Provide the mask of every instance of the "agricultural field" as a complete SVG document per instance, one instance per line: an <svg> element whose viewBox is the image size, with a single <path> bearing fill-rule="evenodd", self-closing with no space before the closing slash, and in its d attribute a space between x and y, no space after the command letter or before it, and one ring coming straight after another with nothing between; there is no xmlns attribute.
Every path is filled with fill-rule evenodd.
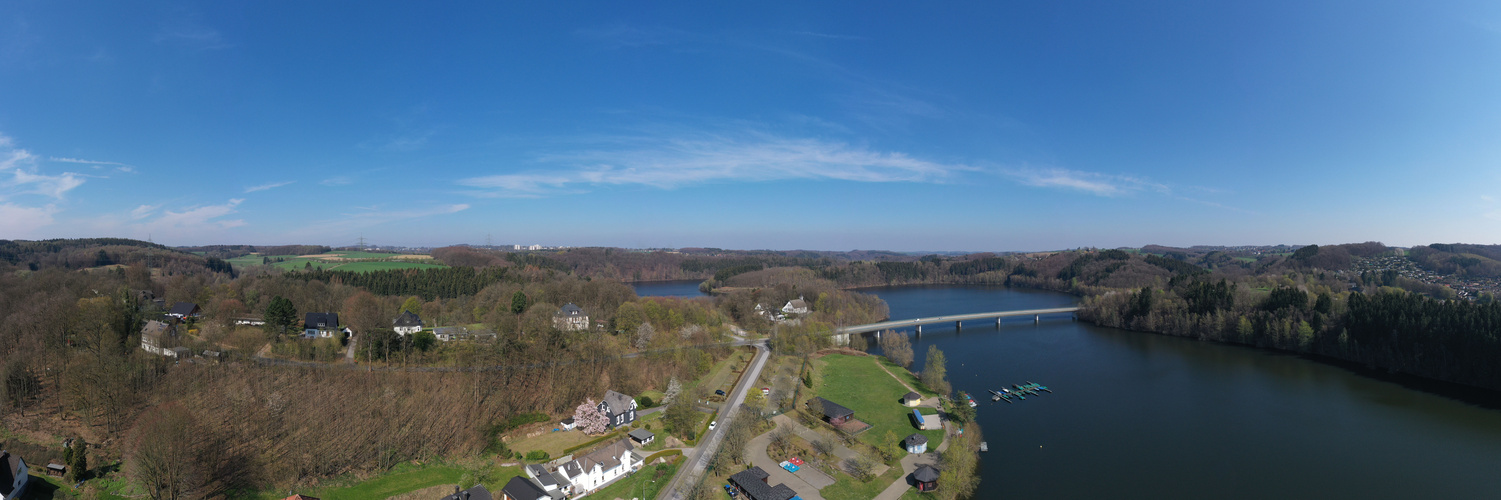
<svg viewBox="0 0 1501 500"><path fill-rule="evenodd" d="M236 268L240 269L257 265L263 265L264 260L270 258L272 265L285 270L302 270L307 268L364 272L398 269L421 269L447 267L432 261L431 256L425 255L381 253L354 251L334 251L328 253L313 255L281 255L267 256L252 254L227 260Z"/></svg>

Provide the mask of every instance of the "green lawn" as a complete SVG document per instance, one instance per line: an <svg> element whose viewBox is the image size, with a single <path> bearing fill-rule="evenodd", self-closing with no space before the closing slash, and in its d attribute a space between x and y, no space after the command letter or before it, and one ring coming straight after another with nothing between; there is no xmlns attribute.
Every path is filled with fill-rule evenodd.
<svg viewBox="0 0 1501 500"><path fill-rule="evenodd" d="M882 365L893 375L903 380L906 384L911 386L926 398L939 396L938 394L927 387L911 372L904 368L901 368L884 356L876 357Z"/></svg>
<svg viewBox="0 0 1501 500"><path fill-rule="evenodd" d="M874 498L882 492L902 475L902 469L898 467L893 467L884 474L866 483L862 483L847 474L835 474L837 480L835 484L820 490L820 494L827 500L857 500Z"/></svg>
<svg viewBox="0 0 1501 500"><path fill-rule="evenodd" d="M388 472L367 480L339 485L326 486L300 493L325 499L384 500L390 497L430 487L448 484L457 484L465 475L465 468L444 464L428 464L424 465L402 464ZM491 465L485 486L492 491L497 491L513 476L524 473L519 467L501 467ZM287 497L286 491L263 491L246 494L229 495L230 498L261 500L278 500ZM334 484L342 482L335 479Z"/></svg>
<svg viewBox="0 0 1501 500"><path fill-rule="evenodd" d="M594 438L578 430L570 431L548 432L538 436L529 438L517 439L507 443L507 447L513 451L525 454L530 451L539 450L547 452L553 458L560 457L566 454L565 449L582 444Z"/></svg>
<svg viewBox="0 0 1501 500"><path fill-rule="evenodd" d="M619 498L629 499L634 498L652 499L656 497L660 489L666 486L678 469L679 460L673 463L644 466L640 471L621 479L594 493L589 494L590 497L608 500Z"/></svg>
<svg viewBox="0 0 1501 500"><path fill-rule="evenodd" d="M388 262L371 262L335 263L326 269L344 271L365 272L382 270L403 269L420 269L439 268L448 267L443 265L425 262L395 261Z"/></svg>
<svg viewBox="0 0 1501 500"><path fill-rule="evenodd" d="M878 367L876 357L840 355L827 355L817 361L822 379L815 384L816 394L855 411L854 417L873 427L858 435L862 441L878 447L891 445L882 441L887 431L891 431L897 439L902 439L916 431L928 436L930 448L935 448L943 439L943 430L918 431L911 422L912 409L902 405L900 399L908 390ZM893 372L902 373L906 371L896 368Z"/></svg>

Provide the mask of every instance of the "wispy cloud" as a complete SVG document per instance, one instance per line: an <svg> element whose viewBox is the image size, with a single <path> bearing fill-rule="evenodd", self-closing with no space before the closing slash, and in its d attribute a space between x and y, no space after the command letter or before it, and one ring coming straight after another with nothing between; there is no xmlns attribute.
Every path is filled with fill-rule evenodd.
<svg viewBox="0 0 1501 500"><path fill-rule="evenodd" d="M870 38L862 36L834 34L806 31L793 31L792 34L822 38L845 40L860 41L869 40Z"/></svg>
<svg viewBox="0 0 1501 500"><path fill-rule="evenodd" d="M1010 168L1001 170L1002 174L1023 185L1035 187L1078 191L1102 197L1122 197L1145 193L1168 197L1172 199L1248 214L1256 214L1256 212L1217 202L1176 194L1173 186L1130 175L1116 175L1056 168ZM1199 186L1186 186L1184 190L1205 194L1218 194L1224 191L1219 189Z"/></svg>
<svg viewBox="0 0 1501 500"><path fill-rule="evenodd" d="M173 44L197 51L205 51L222 49L234 46L225 41L221 33L215 29L193 23L188 23L182 25L166 28L157 33L153 40L157 43L166 44Z"/></svg>
<svg viewBox="0 0 1501 500"><path fill-rule="evenodd" d="M34 232L37 230L50 225L54 222L53 216L58 210L55 206L50 204L42 207L29 207L6 202L8 203L0 203L0 233L9 238L33 238L43 236Z"/></svg>
<svg viewBox="0 0 1501 500"><path fill-rule="evenodd" d="M689 35L685 32L673 29L657 27L641 27L622 24L618 24L610 27L580 29L573 31L576 36L600 43L610 49L636 48L677 43Z"/></svg>
<svg viewBox="0 0 1501 500"><path fill-rule="evenodd" d="M364 211L363 212L341 214L340 218L317 221L301 228L288 232L284 236L288 238L325 238L346 234L359 229L400 221L457 213L470 209L470 204L445 204L413 209L384 211L372 209L375 207L353 207Z"/></svg>
<svg viewBox="0 0 1501 500"><path fill-rule="evenodd" d="M60 199L69 191L78 187L85 182L84 176L71 172L52 175L39 173L37 167L38 157L27 150L15 147L13 139L0 133L0 173L11 173L9 181L0 177L0 195L35 194Z"/></svg>
<svg viewBox="0 0 1501 500"><path fill-rule="evenodd" d="M1012 168L1003 170L1004 174L1025 185L1037 187L1070 189L1102 196L1114 197L1149 190L1168 194L1171 190L1165 185L1129 176L1085 172L1058 168Z"/></svg>
<svg viewBox="0 0 1501 500"><path fill-rule="evenodd" d="M336 176L334 177L327 178L319 182L321 185L328 186L341 186L353 183L353 179L348 176Z"/></svg>
<svg viewBox="0 0 1501 500"><path fill-rule="evenodd" d="M288 185L293 183L296 181L287 181L283 182L277 182L258 185L245 188L245 193L249 193L268 190Z"/></svg>
<svg viewBox="0 0 1501 500"><path fill-rule="evenodd" d="M48 157L48 161L65 163L84 164L93 166L96 168L102 168L105 166L116 166L115 170L128 173L135 173L135 168L131 165L117 162L85 160L76 158L56 157Z"/></svg>
<svg viewBox="0 0 1501 500"><path fill-rule="evenodd" d="M638 140L630 147L543 156L541 162L564 165L564 169L501 174L462 179L460 185L482 189L482 195L508 197L535 197L554 194L583 192L598 186L638 185L667 189L716 182L759 182L792 179L837 180L861 182L944 182L973 167L918 159L899 152L883 152L838 142L748 134L737 138L714 136Z"/></svg>
<svg viewBox="0 0 1501 500"><path fill-rule="evenodd" d="M131 219L136 220L143 219L151 215L162 206L161 204L155 205L143 205L145 204L139 206L131 211Z"/></svg>
<svg viewBox="0 0 1501 500"><path fill-rule="evenodd" d="M158 218L140 224L140 229L161 234L174 234L181 235L191 231L228 229L245 225L244 219L224 219L224 217L237 213L236 207L242 203L244 199L230 199L225 204L194 206L185 208L180 211L165 210ZM133 211L132 216L137 215L137 211L148 216L156 207L142 206Z"/></svg>

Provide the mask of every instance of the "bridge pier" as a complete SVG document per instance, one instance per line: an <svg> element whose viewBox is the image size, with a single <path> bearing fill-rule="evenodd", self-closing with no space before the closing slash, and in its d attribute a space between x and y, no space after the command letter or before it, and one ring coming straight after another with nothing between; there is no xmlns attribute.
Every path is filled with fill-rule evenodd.
<svg viewBox="0 0 1501 500"><path fill-rule="evenodd" d="M956 321L955 324L956 331L961 330L962 330L962 321Z"/></svg>
<svg viewBox="0 0 1501 500"><path fill-rule="evenodd" d="M916 325L916 333L919 335L923 334L922 333L922 325Z"/></svg>
<svg viewBox="0 0 1501 500"><path fill-rule="evenodd" d="M1002 317L998 316L995 319L996 327L999 328L1002 326Z"/></svg>
<svg viewBox="0 0 1501 500"><path fill-rule="evenodd" d="M1034 324L1036 324L1040 323L1040 314L1036 315L1034 315Z"/></svg>

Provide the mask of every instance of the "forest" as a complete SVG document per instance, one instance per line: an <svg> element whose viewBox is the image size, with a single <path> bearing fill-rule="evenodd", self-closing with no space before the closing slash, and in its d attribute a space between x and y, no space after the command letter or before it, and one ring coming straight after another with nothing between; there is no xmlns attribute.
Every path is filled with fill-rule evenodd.
<svg viewBox="0 0 1501 500"><path fill-rule="evenodd" d="M271 266L228 267L220 257L237 249L210 249L203 256L131 240L7 242L8 258L0 267L0 370L0 446L37 453L43 461L62 458L56 444L69 437L92 443L91 464L78 478L110 473L152 485L164 449L174 454L181 497L205 497L310 484L342 475L375 473L404 462L508 452L495 433L517 417L569 415L580 402L613 389L630 394L666 390L672 380L694 380L730 353L727 323L736 322L752 332L770 329L770 321L751 313L757 304L772 308L805 295L815 310L773 342L777 352L796 354L827 347L834 323L883 319L885 304L822 279L696 299L640 298L616 277L580 275L568 261L543 254L501 256L487 266L380 272L284 271ZM173 322L162 314L177 301L199 304L203 316L177 325L178 336L162 339L162 347L216 355L175 360L141 350L143 324L149 321ZM399 337L391 331L391 321L402 310L418 313L428 326L461 326L495 335L471 342L432 342L430 334ZM304 313L333 312L358 335L353 338L299 339ZM578 304L594 323L585 332L554 329L552 316L565 303ZM266 318L265 327L235 325L235 318ZM672 261L675 269L715 256ZM623 251L621 270L639 258Z"/></svg>

